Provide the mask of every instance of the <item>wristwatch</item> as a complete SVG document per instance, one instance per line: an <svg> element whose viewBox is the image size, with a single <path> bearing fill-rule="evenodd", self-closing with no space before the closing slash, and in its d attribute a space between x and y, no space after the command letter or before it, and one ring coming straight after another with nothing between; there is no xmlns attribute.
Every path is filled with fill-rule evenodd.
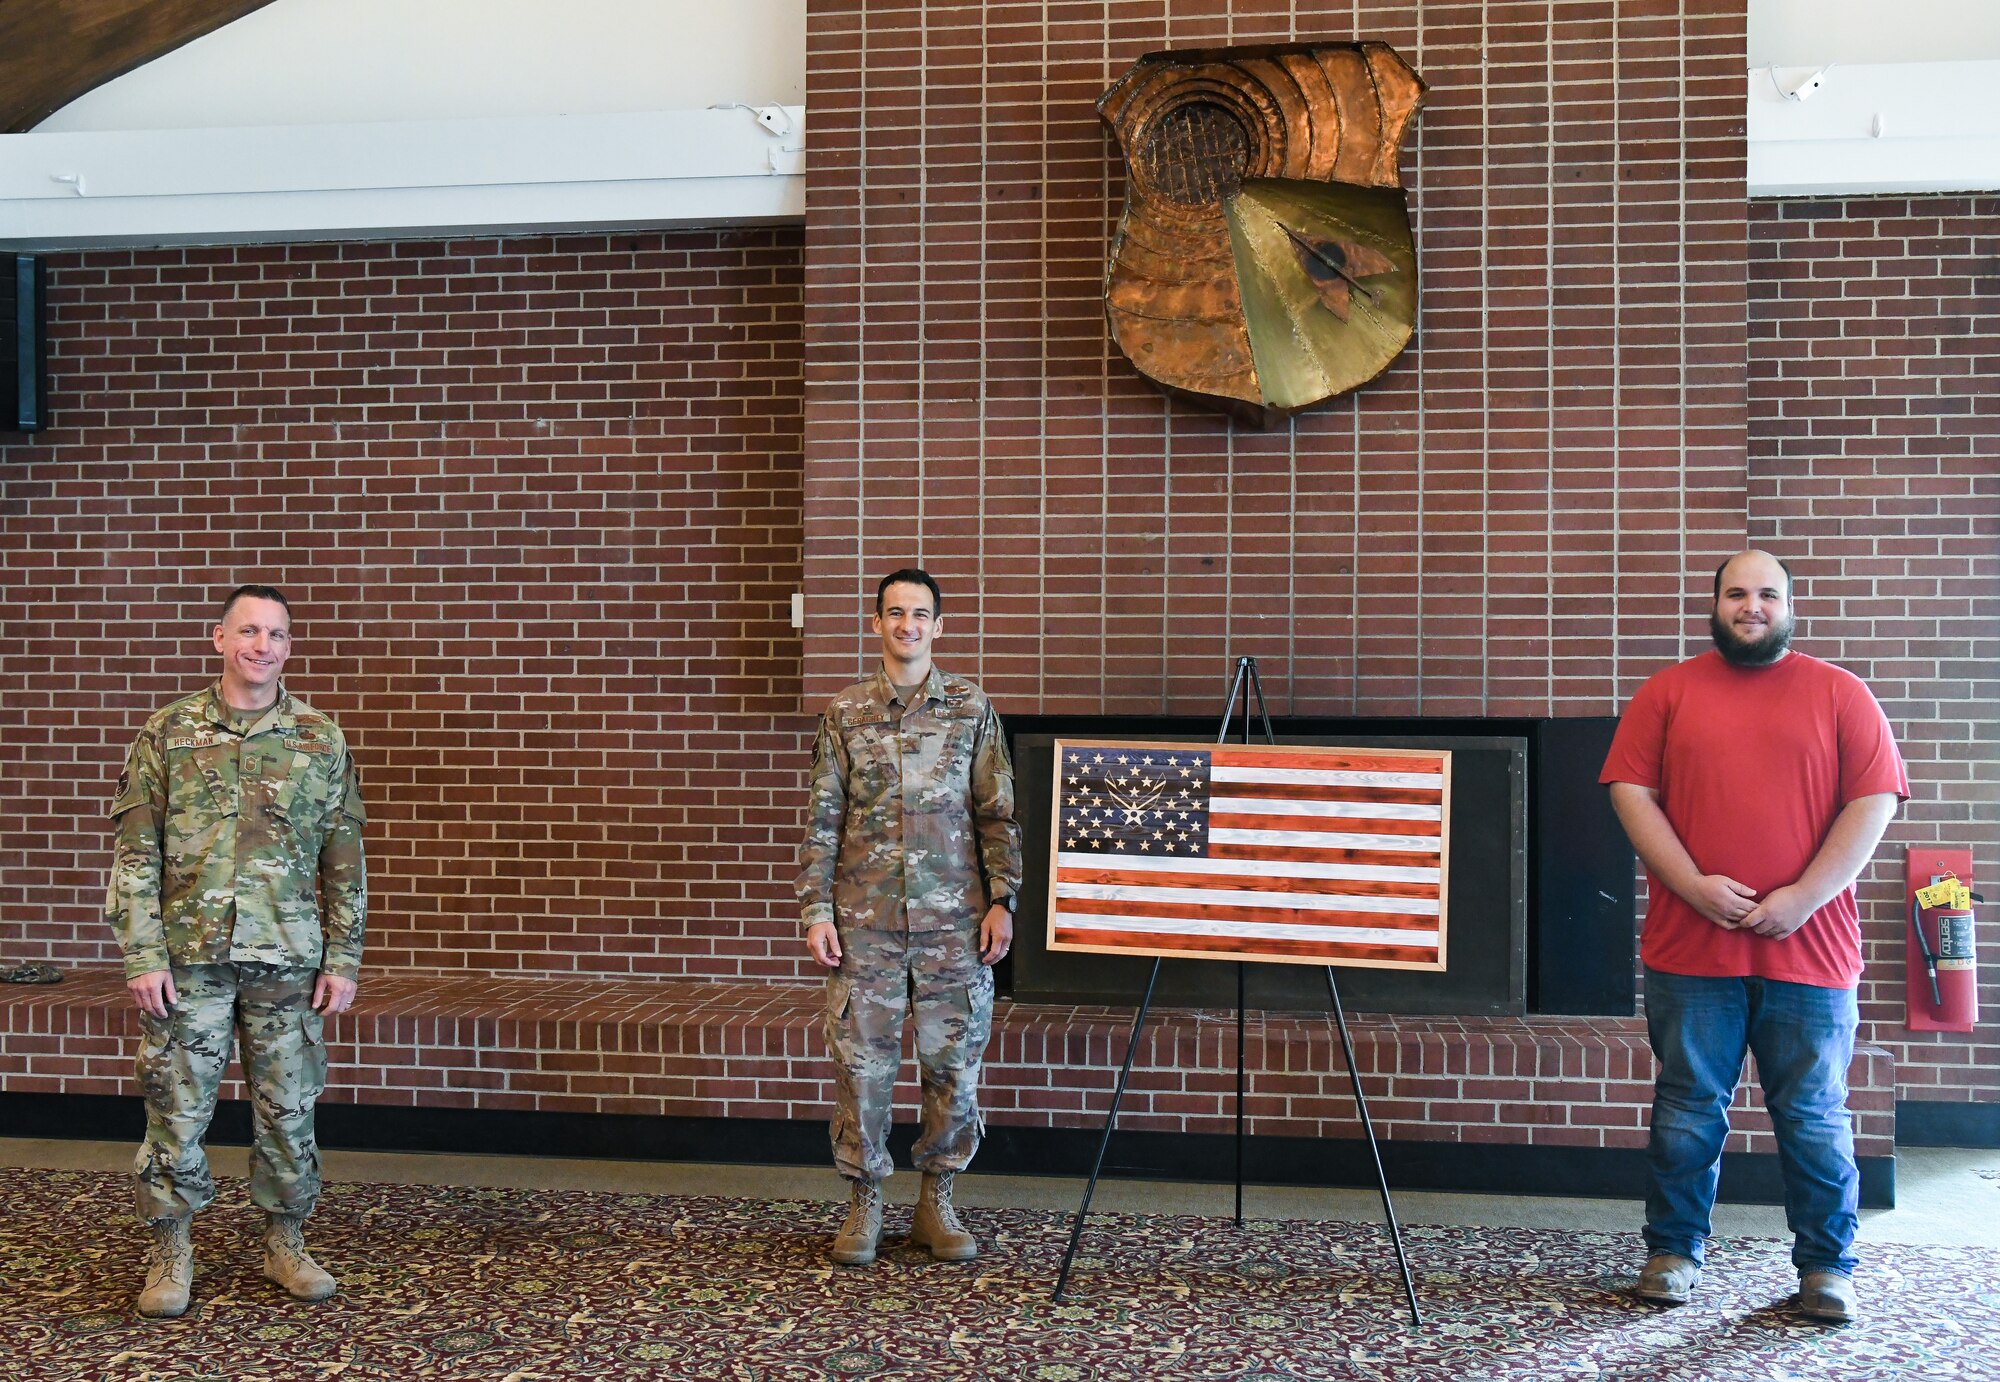
<svg viewBox="0 0 2000 1382"><path fill-rule="evenodd" d="M1004 907L1011 917L1017 914L1018 900L1018 894L1011 893L992 897L990 905Z"/></svg>

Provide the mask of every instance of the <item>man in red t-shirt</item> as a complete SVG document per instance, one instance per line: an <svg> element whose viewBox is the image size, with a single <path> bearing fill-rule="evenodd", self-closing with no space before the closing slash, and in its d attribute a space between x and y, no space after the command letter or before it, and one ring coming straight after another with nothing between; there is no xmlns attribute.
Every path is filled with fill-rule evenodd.
<svg viewBox="0 0 2000 1382"><path fill-rule="evenodd" d="M1683 1304L1700 1276L1731 1100L1746 1054L1754 1052L1779 1151L1803 1310L1816 1319L1844 1323L1858 1312L1852 1281L1859 1186L1845 1088L1857 1024L1855 988L1862 966L1854 883L1909 787L1887 720L1866 685L1845 670L1789 649L1794 623L1789 569L1764 551L1746 551L1718 568L1710 624L1716 648L1650 677L1626 709L1600 778L1648 874L1650 900L1641 944L1649 1035L1659 1068L1650 1127L1646 1239L1650 1254L1636 1292L1656 1304Z"/></svg>

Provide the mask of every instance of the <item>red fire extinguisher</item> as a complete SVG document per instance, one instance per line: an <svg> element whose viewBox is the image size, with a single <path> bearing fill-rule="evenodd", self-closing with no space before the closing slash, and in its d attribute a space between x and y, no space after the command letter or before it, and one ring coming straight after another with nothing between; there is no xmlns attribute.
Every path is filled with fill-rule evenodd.
<svg viewBox="0 0 2000 1382"><path fill-rule="evenodd" d="M1906 1025L1910 1030L1971 1032L1978 1019L1976 956L1971 902L1985 900L1971 891L1970 850L1911 847L1907 859L1910 924L1906 948L1908 1001Z"/></svg>

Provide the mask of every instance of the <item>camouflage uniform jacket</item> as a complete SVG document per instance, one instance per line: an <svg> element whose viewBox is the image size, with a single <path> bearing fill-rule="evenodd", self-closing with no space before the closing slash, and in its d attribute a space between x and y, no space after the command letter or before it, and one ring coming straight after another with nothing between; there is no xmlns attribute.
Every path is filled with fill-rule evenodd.
<svg viewBox="0 0 2000 1382"><path fill-rule="evenodd" d="M1014 816L1013 774L999 717L977 685L934 668L905 709L884 672L837 695L821 717L811 772L809 813L797 888L806 927L820 922L885 931L934 932L975 926L992 899L1018 892L1021 879L1021 834Z"/></svg>
<svg viewBox="0 0 2000 1382"><path fill-rule="evenodd" d="M362 839L365 817L356 771L343 735L333 720L286 693L242 734L231 729L219 682L152 715L131 747L112 808L117 843L105 910L124 954L127 977L178 966L242 961L312 968L350 979L358 974L365 926L366 884Z"/></svg>

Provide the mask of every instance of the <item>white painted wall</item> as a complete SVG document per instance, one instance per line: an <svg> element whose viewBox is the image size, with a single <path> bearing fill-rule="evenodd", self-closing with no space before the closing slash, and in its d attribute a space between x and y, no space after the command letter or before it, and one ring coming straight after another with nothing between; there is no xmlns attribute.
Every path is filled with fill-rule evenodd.
<svg viewBox="0 0 2000 1382"><path fill-rule="evenodd" d="M1747 86L1748 185L1752 197L1982 191L2000 188L2000 0L1750 0Z"/></svg>
<svg viewBox="0 0 2000 1382"><path fill-rule="evenodd" d="M344 238L789 222L803 219L805 0L277 0L269 6L89 93L25 134L0 135L0 248Z"/></svg>
<svg viewBox="0 0 2000 1382"><path fill-rule="evenodd" d="M1830 63L1889 64L2000 59L2000 0L1749 0L1748 65L1816 68Z"/></svg>
<svg viewBox="0 0 2000 1382"><path fill-rule="evenodd" d="M806 0L276 0L275 4L83 96L37 127L45 131L178 128L691 109L724 102L804 104ZM2000 0L1749 0L1749 66L1817 67L1830 63L1895 63L2000 59Z"/></svg>
<svg viewBox="0 0 2000 1382"><path fill-rule="evenodd" d="M798 106L805 100L805 0L277 0L273 4L85 95L36 126L37 132L168 129L690 110L730 101Z"/></svg>
<svg viewBox="0 0 2000 1382"><path fill-rule="evenodd" d="M89 93L40 124L42 131L185 128L696 109L724 102L804 104L806 0L278 0L264 9ZM1896 63L2000 59L2000 0L1749 0L1749 66L1817 67L1830 63Z"/></svg>
<svg viewBox="0 0 2000 1382"><path fill-rule="evenodd" d="M806 0L278 0L266 8L84 96L26 135L0 136L0 237L39 243L147 243L150 238L297 238L410 234L453 229L674 225L798 219L803 202ZM2000 0L1749 0L1748 125L1752 196L2000 188ZM690 116L729 102L791 108L781 123L732 154L728 176L711 176L699 121L646 125L646 117ZM212 160L224 185L165 189L146 181L147 161L187 168ZM1827 64L1834 67L1807 103L1783 97ZM381 167L357 177L342 144L369 149ZM183 132L166 159L144 141L161 132ZM610 159L559 156L551 173L548 151L587 148ZM656 149L667 129L694 145Z"/></svg>

